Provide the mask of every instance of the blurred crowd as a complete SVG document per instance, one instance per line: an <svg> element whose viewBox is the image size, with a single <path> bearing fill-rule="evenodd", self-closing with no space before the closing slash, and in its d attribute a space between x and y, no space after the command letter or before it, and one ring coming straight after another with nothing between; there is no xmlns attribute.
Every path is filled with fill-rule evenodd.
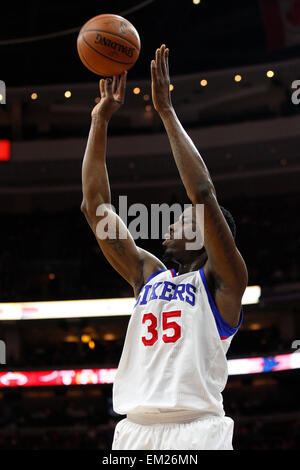
<svg viewBox="0 0 300 470"><path fill-rule="evenodd" d="M242 424L235 424L235 430L233 444L235 450L298 450L300 443L300 426L299 419L294 419L290 418L285 420L264 422L259 419L255 421Z"/></svg>
<svg viewBox="0 0 300 470"><path fill-rule="evenodd" d="M113 439L114 425L109 428L106 426L104 427L96 428L90 427L87 429L78 428L62 429L58 428L54 430L42 430L41 432L25 433L18 431L12 434L2 433L0 430L0 449L11 450L15 449L36 450L107 450L111 449L112 437Z"/></svg>
<svg viewBox="0 0 300 470"><path fill-rule="evenodd" d="M111 387L107 385L72 388L71 391L64 388L38 392L21 392L5 391L0 400L0 449L99 449L110 450L115 426L123 416L116 415L112 409L111 394ZM254 378L230 379L229 384L224 393L224 407L227 415L233 418L235 423L233 444L235 449L277 449L296 450L300 443L300 408L297 398L300 388L297 378L290 372L278 379Z"/></svg>
<svg viewBox="0 0 300 470"><path fill-rule="evenodd" d="M90 349L88 344L64 342L44 345L44 344L34 347L29 345L20 356L17 361L13 360L14 366L26 367L29 363L31 367L56 367L58 366L63 367L67 366L71 368L81 366L96 367L117 367L123 347L124 338L113 341L94 341L95 345L94 349Z"/></svg>

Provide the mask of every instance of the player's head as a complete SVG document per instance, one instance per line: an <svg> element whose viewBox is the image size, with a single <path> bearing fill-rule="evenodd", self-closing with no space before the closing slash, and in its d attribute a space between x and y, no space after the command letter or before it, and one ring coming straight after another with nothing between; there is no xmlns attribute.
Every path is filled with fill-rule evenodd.
<svg viewBox="0 0 300 470"><path fill-rule="evenodd" d="M163 243L165 250L164 256L165 262L172 261L182 264L193 261L200 256L206 255L205 248L205 240L203 245L201 232L196 221L196 212L195 207L191 206L184 210L177 221L169 226L169 233L165 235L165 240ZM234 238L236 237L236 225L233 216L228 210L221 206L220 207L223 215L231 231ZM193 245L190 245L197 240L199 240L198 245L195 243L192 249L186 248ZM191 239L189 234L195 234L193 239Z"/></svg>

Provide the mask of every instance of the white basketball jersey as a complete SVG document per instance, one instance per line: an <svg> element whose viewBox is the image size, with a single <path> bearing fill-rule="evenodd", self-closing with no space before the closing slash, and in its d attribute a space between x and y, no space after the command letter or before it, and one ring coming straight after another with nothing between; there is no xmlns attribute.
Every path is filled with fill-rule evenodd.
<svg viewBox="0 0 300 470"><path fill-rule="evenodd" d="M221 317L210 293L203 269L176 276L175 270L162 270L150 276L139 295L129 322L123 350L113 388L113 406L116 413L124 415L136 413L140 414L190 410L198 411L202 414L224 416L222 393L228 378L226 354L233 336L242 322L243 310L241 309L239 325L234 329Z"/></svg>

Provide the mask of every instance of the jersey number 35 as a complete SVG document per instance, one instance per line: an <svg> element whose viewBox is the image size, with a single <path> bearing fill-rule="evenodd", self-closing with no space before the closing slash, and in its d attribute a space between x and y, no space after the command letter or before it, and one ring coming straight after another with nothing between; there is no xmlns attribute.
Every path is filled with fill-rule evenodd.
<svg viewBox="0 0 300 470"><path fill-rule="evenodd" d="M181 317L181 310L174 310L176 311L162 312L162 330L165 331L172 329L174 334L168 335L163 333L162 339L164 343L174 343L180 338L181 334L181 326L177 322L168 320L175 317ZM156 317L153 313L144 314L142 321L143 325L146 321L150 321L150 324L146 325L147 327L147 333L152 336L150 338L142 337L142 341L145 346L152 346L158 339L158 332L157 327L158 321Z"/></svg>

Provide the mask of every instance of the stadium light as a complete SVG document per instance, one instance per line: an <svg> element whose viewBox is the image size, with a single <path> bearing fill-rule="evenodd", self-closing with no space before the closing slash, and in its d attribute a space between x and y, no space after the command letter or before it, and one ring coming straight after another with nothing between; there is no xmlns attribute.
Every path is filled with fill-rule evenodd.
<svg viewBox="0 0 300 470"><path fill-rule="evenodd" d="M84 334L81 336L81 341L84 343L89 343L89 342L91 339L92 338L88 335Z"/></svg>
<svg viewBox="0 0 300 470"><path fill-rule="evenodd" d="M255 286L251 286L247 287L242 299L242 304L244 305L251 304L255 304L259 303L259 301L261 294L261 287L257 285Z"/></svg>
<svg viewBox="0 0 300 470"><path fill-rule="evenodd" d="M8 140L0 140L0 161L9 161L10 159L10 141Z"/></svg>

